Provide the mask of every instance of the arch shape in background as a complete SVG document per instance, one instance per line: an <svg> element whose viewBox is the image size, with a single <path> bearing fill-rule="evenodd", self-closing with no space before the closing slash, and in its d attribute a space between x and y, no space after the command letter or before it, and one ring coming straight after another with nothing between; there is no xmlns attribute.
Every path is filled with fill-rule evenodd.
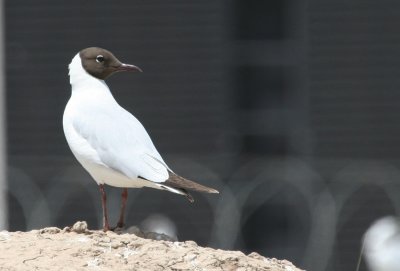
<svg viewBox="0 0 400 271"><path fill-rule="evenodd" d="M44 195L40 189L36 184L37 183L19 168L9 167L8 170L9 181L8 186L8 191L18 202L21 206L26 223L26 228L29 230L42 227L43 226L50 226L50 211L46 199Z"/></svg>

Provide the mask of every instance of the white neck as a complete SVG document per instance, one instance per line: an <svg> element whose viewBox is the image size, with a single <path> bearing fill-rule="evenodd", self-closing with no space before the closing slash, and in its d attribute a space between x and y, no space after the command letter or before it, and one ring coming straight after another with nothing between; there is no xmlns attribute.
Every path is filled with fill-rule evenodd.
<svg viewBox="0 0 400 271"><path fill-rule="evenodd" d="M84 92L91 91L95 90L97 94L101 93L112 96L112 95L105 81L94 77L87 72L82 66L81 59L79 53L74 57L69 65L69 69L70 83L72 87L72 94L79 92Z"/></svg>

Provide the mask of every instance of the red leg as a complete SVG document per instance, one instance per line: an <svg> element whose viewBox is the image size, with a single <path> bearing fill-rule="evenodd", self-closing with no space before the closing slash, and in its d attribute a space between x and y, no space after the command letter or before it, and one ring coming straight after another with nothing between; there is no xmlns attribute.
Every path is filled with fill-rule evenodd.
<svg viewBox="0 0 400 271"><path fill-rule="evenodd" d="M117 227L119 228L123 228L124 226L124 216L126 205L128 193L127 188L123 188L123 190L121 196L122 201L121 204L121 208L119 222L118 220Z"/></svg>
<svg viewBox="0 0 400 271"><path fill-rule="evenodd" d="M103 231L107 231L110 230L108 219L107 211L106 200L106 194L103 183L98 186L100 187L100 191L102 195L102 200L103 218Z"/></svg>

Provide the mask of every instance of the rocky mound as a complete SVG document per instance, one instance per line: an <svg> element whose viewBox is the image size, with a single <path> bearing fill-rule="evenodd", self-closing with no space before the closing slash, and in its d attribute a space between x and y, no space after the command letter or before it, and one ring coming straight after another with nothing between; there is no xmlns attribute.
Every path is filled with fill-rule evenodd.
<svg viewBox="0 0 400 271"><path fill-rule="evenodd" d="M287 260L268 259L254 252L246 255L239 251L227 251L198 246L194 241L178 242L159 240L145 239L133 234L96 231L88 230L86 222L78 222L71 228L60 229L54 227L26 232L10 232L4 231L0 232L0 262L1 270L118 270L232 270L257 270L280 271L301 271ZM164 238L153 234L152 236L157 239Z"/></svg>

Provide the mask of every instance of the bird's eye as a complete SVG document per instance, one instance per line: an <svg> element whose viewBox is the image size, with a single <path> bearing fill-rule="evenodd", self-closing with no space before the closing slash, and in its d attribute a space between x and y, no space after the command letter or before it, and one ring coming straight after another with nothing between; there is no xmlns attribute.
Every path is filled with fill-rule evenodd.
<svg viewBox="0 0 400 271"><path fill-rule="evenodd" d="M102 55L98 55L96 58L96 62L101 63L103 63L105 59Z"/></svg>

